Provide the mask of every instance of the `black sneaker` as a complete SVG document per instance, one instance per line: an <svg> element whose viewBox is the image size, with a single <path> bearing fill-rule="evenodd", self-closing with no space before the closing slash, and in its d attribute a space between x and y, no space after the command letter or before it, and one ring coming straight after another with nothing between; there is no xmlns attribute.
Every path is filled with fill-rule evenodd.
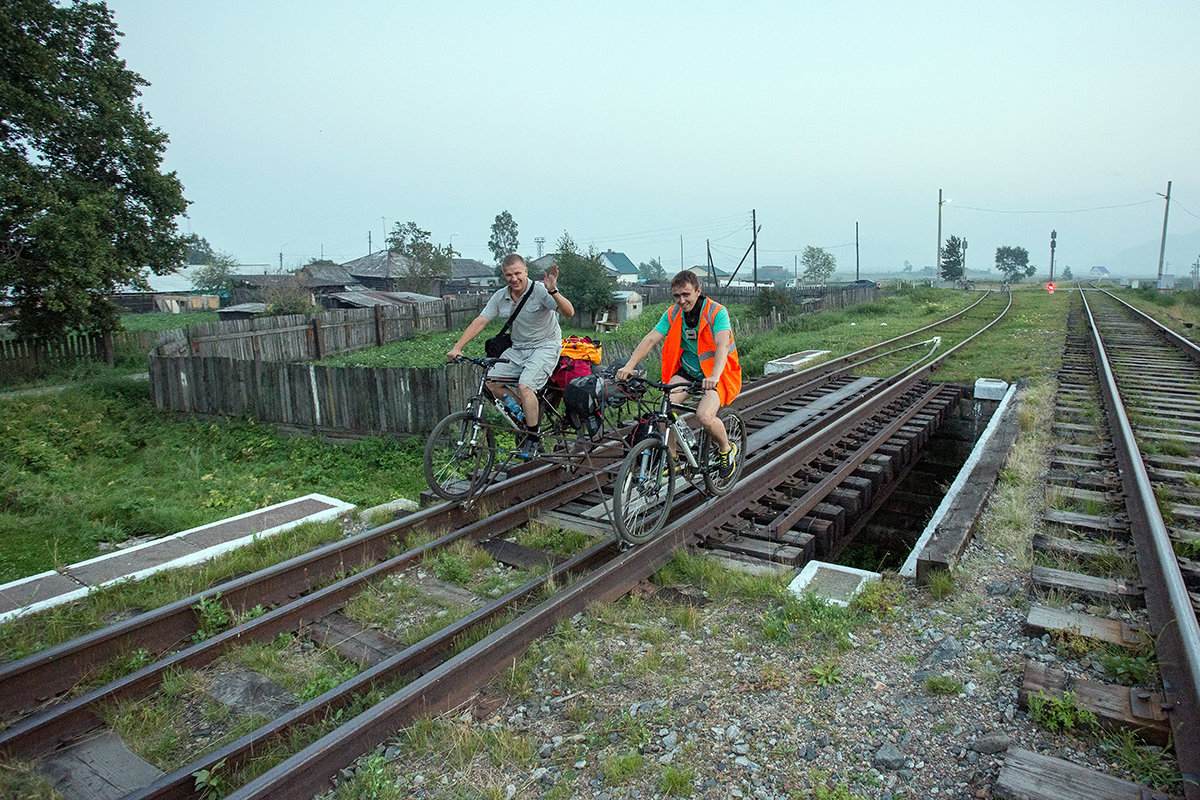
<svg viewBox="0 0 1200 800"><path fill-rule="evenodd" d="M737 443L730 442L730 450L723 453L719 453L717 458L718 466L718 473L721 480L728 480L734 473L736 469L736 461L738 454Z"/></svg>
<svg viewBox="0 0 1200 800"><path fill-rule="evenodd" d="M541 455L541 439L540 435L532 433L525 433L521 437L517 444L515 456L527 460L535 459Z"/></svg>

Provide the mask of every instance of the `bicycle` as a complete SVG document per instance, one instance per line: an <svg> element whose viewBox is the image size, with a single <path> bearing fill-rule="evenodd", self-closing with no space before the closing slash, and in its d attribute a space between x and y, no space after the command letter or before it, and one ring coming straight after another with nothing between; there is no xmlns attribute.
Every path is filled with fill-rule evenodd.
<svg viewBox="0 0 1200 800"><path fill-rule="evenodd" d="M737 483L742 471L746 446L746 426L740 415L727 405L716 413L725 426L730 442L738 447L733 473L723 479L719 473L718 448L704 428L693 432L678 411L693 411L691 407L671 402L670 391L684 388L691 395L702 391L702 383L672 384L632 376L625 381L633 387L633 395L638 397L639 413L631 448L623 460L617 475L613 497L612 521L620 539L634 545L649 541L660 531L670 513L675 493L675 478L677 474L695 487L697 478L701 478L706 492L714 496L724 496ZM640 392L648 387L659 389L661 394L657 409L641 399ZM672 433L683 459L677 462L668 444Z"/></svg>
<svg viewBox="0 0 1200 800"><path fill-rule="evenodd" d="M533 449L530 442L521 443L526 433L523 412L515 399L517 380L488 378L488 369L507 358L475 358L459 355L453 363L472 363L482 368L477 392L468 399L464 410L450 413L436 425L427 440L423 456L423 471L430 489L447 501L465 501L483 490L501 470L514 461L525 462L548 455L570 456L590 447L603 433L603 423L599 430L586 433L574 429L559 408L563 391L549 382L538 393L541 449ZM488 387L489 383L511 387L512 407L505 399L494 396ZM513 447L506 446L509 434L514 439Z"/></svg>

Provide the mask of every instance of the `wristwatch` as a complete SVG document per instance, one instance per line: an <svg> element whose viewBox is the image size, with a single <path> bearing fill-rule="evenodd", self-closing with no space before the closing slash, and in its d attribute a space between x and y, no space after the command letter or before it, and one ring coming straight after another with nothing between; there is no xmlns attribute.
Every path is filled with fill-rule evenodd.
<svg viewBox="0 0 1200 800"><path fill-rule="evenodd" d="M552 296L559 293L559 290L555 289L548 292L549 295Z"/></svg>

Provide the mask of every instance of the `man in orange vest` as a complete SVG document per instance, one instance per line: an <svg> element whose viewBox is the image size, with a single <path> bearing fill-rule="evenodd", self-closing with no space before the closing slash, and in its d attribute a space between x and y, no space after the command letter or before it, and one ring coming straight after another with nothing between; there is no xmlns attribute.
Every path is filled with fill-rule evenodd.
<svg viewBox="0 0 1200 800"><path fill-rule="evenodd" d="M742 379L740 366L728 312L723 306L703 296L698 278L692 271L684 270L675 275L670 284L675 302L663 315L656 326L639 343L625 365L617 370L616 378L623 381L633 370L659 343L663 341L661 381L680 385L702 380L703 392L696 413L699 422L718 445L721 477L726 478L733 474L739 454L729 439L724 424L717 414L720 407L732 401L740 391ZM688 394L681 389L672 391L672 402L682 402Z"/></svg>

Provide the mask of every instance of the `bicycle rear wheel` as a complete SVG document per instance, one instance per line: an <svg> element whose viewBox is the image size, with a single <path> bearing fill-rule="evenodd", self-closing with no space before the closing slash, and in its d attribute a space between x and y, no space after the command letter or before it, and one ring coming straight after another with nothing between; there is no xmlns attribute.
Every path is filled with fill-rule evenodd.
<svg viewBox="0 0 1200 800"><path fill-rule="evenodd" d="M634 445L623 461L617 476L613 498L613 523L619 537L632 544L640 544L649 541L660 531L669 514L674 496L674 460L662 441L656 437L643 440Z"/></svg>
<svg viewBox="0 0 1200 800"><path fill-rule="evenodd" d="M724 423L729 442L737 447L734 471L728 478L721 479L717 466L718 448L706 433L701 449L701 463L705 465L703 477L707 491L714 496L723 496L729 492L738 481L742 472L745 456L747 436L744 422L738 413L726 405L718 410L717 416Z"/></svg>
<svg viewBox="0 0 1200 800"><path fill-rule="evenodd" d="M473 413L460 410L449 415L437 424L427 440L423 460L423 469L429 487L439 496L450 501L464 500L482 488L495 460L496 446L494 434L490 427L478 421Z"/></svg>

